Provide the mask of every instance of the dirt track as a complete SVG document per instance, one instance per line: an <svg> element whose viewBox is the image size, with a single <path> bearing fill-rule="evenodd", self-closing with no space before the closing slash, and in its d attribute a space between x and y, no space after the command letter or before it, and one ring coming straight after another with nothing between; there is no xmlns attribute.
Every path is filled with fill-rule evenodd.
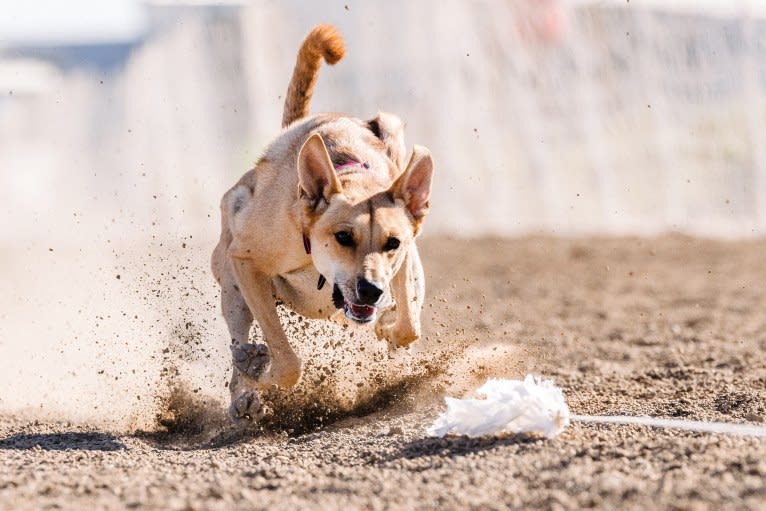
<svg viewBox="0 0 766 511"><path fill-rule="evenodd" d="M631 427L574 424L556 440L536 440L524 437L472 440L461 438L429 439L422 432L439 411L440 387L425 382L370 415L342 419L317 431L293 437L276 432L244 437L224 435L204 444L178 436L113 434L85 425L35 422L21 417L0 417L0 509L154 508L159 509L417 509L520 508L575 509L585 507L658 509L766 509L766 440ZM701 241L681 236L656 239L561 240L546 238L477 241L425 240L423 250L432 304L426 311L428 342L512 343L520 348L513 363L476 361L478 376L501 373L518 377L529 371L551 377L564 389L573 413L649 415L675 418L760 423L766 420L766 242L730 243Z"/></svg>

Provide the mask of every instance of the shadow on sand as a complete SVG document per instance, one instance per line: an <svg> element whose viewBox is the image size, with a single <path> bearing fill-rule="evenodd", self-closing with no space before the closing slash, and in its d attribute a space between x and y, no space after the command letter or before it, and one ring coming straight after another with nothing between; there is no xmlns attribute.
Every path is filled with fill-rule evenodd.
<svg viewBox="0 0 766 511"><path fill-rule="evenodd" d="M427 456L463 456L493 449L499 447L513 445L531 444L537 440L535 437L522 434L498 437L488 437L474 438L459 436L440 438L423 438L411 441L403 445L400 450L389 457L386 461L393 461L399 459L414 459Z"/></svg>
<svg viewBox="0 0 766 511"><path fill-rule="evenodd" d="M62 433L32 434L16 434L0 439L0 450L25 450L37 448L50 451L77 450L100 451L114 451L126 449L124 445L111 434L95 432L64 432Z"/></svg>

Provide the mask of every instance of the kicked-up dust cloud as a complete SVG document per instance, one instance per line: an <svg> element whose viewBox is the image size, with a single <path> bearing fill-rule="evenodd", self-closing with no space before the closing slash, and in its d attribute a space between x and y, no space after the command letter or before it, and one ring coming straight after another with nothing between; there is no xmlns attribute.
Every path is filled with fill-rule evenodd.
<svg viewBox="0 0 766 511"><path fill-rule="evenodd" d="M231 372L228 333L220 313L218 289L207 266L210 245L196 241L193 237L167 237L141 245L126 246L116 237L99 245L84 241L79 249L53 243L48 248L31 241L20 254L4 255L8 288L24 292L2 294L2 309L15 311L3 317L0 353L4 371L0 372L0 408L5 412L21 413L52 420L83 421L119 430L152 430L219 411L222 417L229 400L227 385ZM512 373L513 349L507 346L493 349L450 330L444 321L455 322L464 312L451 311L447 303L435 301L424 312L446 327L442 344L440 327L427 328L423 339L409 350L391 349L387 343L377 340L371 328L351 327L328 321L307 320L284 308L281 317L289 338L305 363L302 381L295 389L274 391L265 396L274 414L267 422L283 430L305 430L348 413L369 410L413 395L432 401L442 389L464 390L484 375L502 376ZM262 340L256 325L252 339Z"/></svg>

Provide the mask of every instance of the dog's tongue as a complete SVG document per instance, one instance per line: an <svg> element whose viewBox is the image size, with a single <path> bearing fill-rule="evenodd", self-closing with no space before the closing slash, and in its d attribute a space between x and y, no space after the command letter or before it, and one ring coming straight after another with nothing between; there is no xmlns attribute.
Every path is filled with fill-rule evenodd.
<svg viewBox="0 0 766 511"><path fill-rule="evenodd" d="M357 317L362 318L367 318L372 316L375 311L375 307L371 306L351 304L350 306L353 314Z"/></svg>

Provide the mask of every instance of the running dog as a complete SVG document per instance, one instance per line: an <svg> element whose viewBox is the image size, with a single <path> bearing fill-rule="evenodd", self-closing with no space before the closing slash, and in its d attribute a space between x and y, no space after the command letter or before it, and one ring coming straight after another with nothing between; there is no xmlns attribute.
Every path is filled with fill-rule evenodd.
<svg viewBox="0 0 766 511"><path fill-rule="evenodd" d="M282 121L283 130L258 161L224 196L221 203L221 238L212 255L212 271L221 288L222 310L232 339L233 375L230 383L231 403L227 414L237 427L261 419L264 412L259 392L273 386L292 388L301 378L301 361L289 343L278 316L276 303L282 303L305 317L329 319L337 315L358 324L374 324L376 335L398 347L406 347L421 336L420 317L424 295L424 275L415 241L427 213L434 165L429 150L417 145L407 160L401 119L385 112L368 121L337 114L307 115L322 58L332 66L344 56L344 42L333 26L319 25L308 34L300 49L287 94ZM253 319L258 320L266 345L248 343Z"/></svg>

